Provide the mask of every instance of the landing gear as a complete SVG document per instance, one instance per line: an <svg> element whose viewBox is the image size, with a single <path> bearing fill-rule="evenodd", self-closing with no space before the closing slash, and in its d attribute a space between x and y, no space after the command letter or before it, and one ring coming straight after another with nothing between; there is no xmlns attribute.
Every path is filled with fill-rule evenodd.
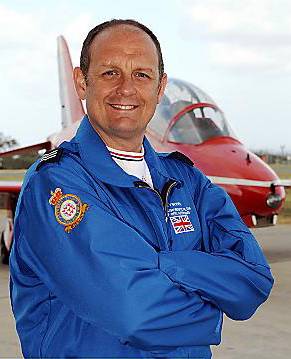
<svg viewBox="0 0 291 359"><path fill-rule="evenodd" d="M7 265L9 264L9 260L10 250L7 249L5 243L4 238L4 234L2 234L1 237L1 243L0 247L1 251L1 263Z"/></svg>

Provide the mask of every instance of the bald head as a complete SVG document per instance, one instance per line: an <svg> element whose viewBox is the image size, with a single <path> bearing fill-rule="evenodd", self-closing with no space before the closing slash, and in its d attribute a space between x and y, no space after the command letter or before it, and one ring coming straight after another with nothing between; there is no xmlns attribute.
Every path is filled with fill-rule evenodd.
<svg viewBox="0 0 291 359"><path fill-rule="evenodd" d="M83 44L80 60L80 68L86 80L91 58L91 46L94 40L98 37L104 32L110 29L113 30L117 30L113 32L117 36L119 30L131 32L137 31L141 32L151 40L155 48L157 57L159 77L161 79L164 73L164 66L162 54L160 44L157 38L149 28L142 24L134 20L127 20L113 19L113 20L102 23L90 30Z"/></svg>

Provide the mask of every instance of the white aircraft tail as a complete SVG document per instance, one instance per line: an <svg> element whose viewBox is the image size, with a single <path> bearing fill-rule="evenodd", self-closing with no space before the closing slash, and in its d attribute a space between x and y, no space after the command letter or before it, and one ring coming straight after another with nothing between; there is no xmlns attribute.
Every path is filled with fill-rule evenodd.
<svg viewBox="0 0 291 359"><path fill-rule="evenodd" d="M58 63L59 83L59 87L61 107L62 123L62 127L65 128L74 123L80 120L85 114L84 110L83 105L76 92L73 79L73 68L71 59L68 47L66 41L63 36L58 36L57 40L58 48Z"/></svg>

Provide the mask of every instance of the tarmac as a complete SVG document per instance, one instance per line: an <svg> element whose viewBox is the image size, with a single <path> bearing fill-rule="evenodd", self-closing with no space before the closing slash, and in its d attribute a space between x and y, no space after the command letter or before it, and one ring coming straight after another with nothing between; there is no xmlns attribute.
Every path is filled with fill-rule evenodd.
<svg viewBox="0 0 291 359"><path fill-rule="evenodd" d="M291 358L291 225L279 225L274 227L264 228L254 230L255 235L263 249L271 265L272 271L275 278L275 284L270 297L266 303L262 305L252 318L246 321L241 322L237 322L224 318L223 341L218 347L213 347L213 359L287 359ZM0 358L18 358L22 357L20 348L11 311L9 299L8 285L9 271L7 266L0 265Z"/></svg>

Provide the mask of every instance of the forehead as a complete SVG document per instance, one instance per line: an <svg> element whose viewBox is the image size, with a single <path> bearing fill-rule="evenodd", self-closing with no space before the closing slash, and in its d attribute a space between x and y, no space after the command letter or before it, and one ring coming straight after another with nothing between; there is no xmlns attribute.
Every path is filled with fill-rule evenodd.
<svg viewBox="0 0 291 359"><path fill-rule="evenodd" d="M131 25L117 25L104 30L94 38L90 47L90 57L91 61L111 61L113 58L122 56L143 59L151 62L158 67L158 55L156 47L153 41L148 34L146 34L143 30Z"/></svg>

